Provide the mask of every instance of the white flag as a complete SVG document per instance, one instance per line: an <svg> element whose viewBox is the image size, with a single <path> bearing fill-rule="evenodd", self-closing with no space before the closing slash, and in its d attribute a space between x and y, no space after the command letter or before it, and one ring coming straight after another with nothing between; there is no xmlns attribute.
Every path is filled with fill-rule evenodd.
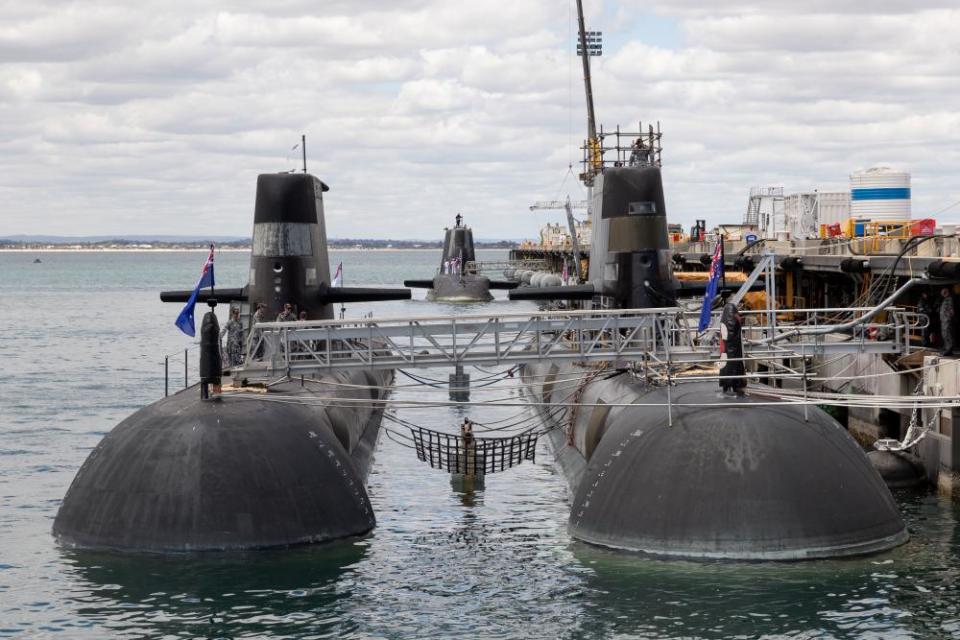
<svg viewBox="0 0 960 640"><path fill-rule="evenodd" d="M338 266L335 273L332 283L332 287L342 287L343 276L342 271L342 261Z"/></svg>

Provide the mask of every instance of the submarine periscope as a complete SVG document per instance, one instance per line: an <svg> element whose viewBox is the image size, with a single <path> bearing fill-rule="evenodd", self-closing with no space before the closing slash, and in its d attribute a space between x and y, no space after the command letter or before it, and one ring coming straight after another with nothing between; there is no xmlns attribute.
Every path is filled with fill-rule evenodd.
<svg viewBox="0 0 960 640"><path fill-rule="evenodd" d="M208 311L201 327L201 382L143 408L119 423L92 451L76 475L54 520L53 533L62 544L82 548L161 552L255 549L328 541L368 533L376 521L365 487L383 415L379 403L392 379L391 371L332 371L308 380L292 380L276 373L272 379L246 380L247 373L225 370L223 376L233 375L233 383L216 392L221 373L216 315ZM317 177L306 174L263 174L258 177L248 284L242 288L203 291L200 302L239 301L262 304L274 315L291 299L313 320L333 319L332 304L340 302L410 299L409 289L331 288L322 194L328 188ZM173 291L161 293L161 301L185 301L192 292Z"/></svg>
<svg viewBox="0 0 960 640"><path fill-rule="evenodd" d="M746 397L720 395L715 375L706 380L691 373L679 380L667 361L665 375L649 376L648 364L618 362L608 369L587 363L534 362L522 367L528 395L549 427L549 440L572 497L568 529L574 538L592 544L661 556L697 559L794 560L868 554L904 544L909 536L892 495L859 446L839 423L817 406L802 406L764 396L764 385L751 386ZM594 309L663 309L665 314L681 313L675 302L680 288L672 273L660 166L605 167L594 176L592 203L593 233L589 282L580 286L511 290L510 299L558 300L592 300Z"/></svg>

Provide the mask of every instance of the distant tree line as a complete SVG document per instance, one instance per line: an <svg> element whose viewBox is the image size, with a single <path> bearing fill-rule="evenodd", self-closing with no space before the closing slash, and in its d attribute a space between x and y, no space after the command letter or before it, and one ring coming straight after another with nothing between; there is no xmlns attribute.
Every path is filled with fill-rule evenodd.
<svg viewBox="0 0 960 640"><path fill-rule="evenodd" d="M0 238L0 249L12 249L35 250L58 248L77 248L83 250L126 249L142 248L146 249L185 250L206 248L211 242L202 240L181 241L116 239L96 241L87 241L71 240L67 238L44 242L29 242L18 240ZM368 239L337 238L328 240L328 247L335 249L353 249L358 248L381 249L442 249L442 241ZM489 241L475 241L475 247L482 249L510 249L517 246L516 242L507 240ZM215 243L219 248L240 249L250 249L250 241L247 239L228 241L219 241Z"/></svg>

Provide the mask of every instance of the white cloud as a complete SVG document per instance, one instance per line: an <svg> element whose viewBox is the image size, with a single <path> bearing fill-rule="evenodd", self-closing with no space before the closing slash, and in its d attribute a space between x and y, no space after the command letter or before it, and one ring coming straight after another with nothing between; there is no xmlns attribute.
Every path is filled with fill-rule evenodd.
<svg viewBox="0 0 960 640"><path fill-rule="evenodd" d="M579 62L574 57L568 0L493 0L483 4L409 0L230 2L173 0L50 2L0 4L0 233L139 233L143 232L248 234L256 173L294 168L300 160L288 149L307 132L310 169L333 187L327 198L328 229L333 236L435 237L458 209L465 213L480 237L532 237L543 218L526 213L529 201L556 195L586 127ZM960 198L955 177L960 167L960 119L955 108L960 84L960 14L953 1L837 0L731 0L722 4L705 0L587 2L588 24L609 36L604 56L593 61L597 114L606 126L661 120L665 133L665 183L671 220L735 221L741 218L749 186L770 182L797 189L844 184L851 170L879 162L892 162L914 171L915 212L933 211ZM582 193L569 177L562 189ZM649 33L651 26L678 34Z"/></svg>

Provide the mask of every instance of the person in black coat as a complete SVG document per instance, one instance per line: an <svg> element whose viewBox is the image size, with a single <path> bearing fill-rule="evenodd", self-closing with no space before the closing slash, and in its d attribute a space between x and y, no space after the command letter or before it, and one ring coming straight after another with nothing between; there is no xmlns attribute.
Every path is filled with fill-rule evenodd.
<svg viewBox="0 0 960 640"><path fill-rule="evenodd" d="M724 393L735 393L739 396L743 396L746 383L742 335L742 319L736 305L730 301L724 305L720 323L721 339L721 352L720 387Z"/></svg>
<svg viewBox="0 0 960 640"><path fill-rule="evenodd" d="M924 347L931 347L935 346L938 340L938 335L940 331L939 322L939 305L936 299L928 290L923 290L918 303L918 313L926 317L927 325L923 330L922 335L922 343Z"/></svg>

